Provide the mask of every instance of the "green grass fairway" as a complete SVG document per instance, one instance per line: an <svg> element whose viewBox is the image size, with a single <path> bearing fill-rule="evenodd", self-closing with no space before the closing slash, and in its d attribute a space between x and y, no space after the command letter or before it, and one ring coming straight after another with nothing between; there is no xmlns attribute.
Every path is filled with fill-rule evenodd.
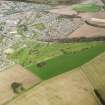
<svg viewBox="0 0 105 105"><path fill-rule="evenodd" d="M102 8L102 6L95 4L77 4L72 6L73 10L77 11L78 12L97 12L101 10Z"/></svg>
<svg viewBox="0 0 105 105"><path fill-rule="evenodd" d="M104 44L102 45L97 45L90 48L84 49L83 49L80 51L73 52L66 54L61 55L55 58L47 60L46 62L45 60L45 65L42 67L37 67L37 65L35 64L33 64L27 67L27 68L35 74L39 76L40 78L44 80L48 79L57 75L68 71L80 66L85 63L89 61L101 53L105 51L105 46Z"/></svg>

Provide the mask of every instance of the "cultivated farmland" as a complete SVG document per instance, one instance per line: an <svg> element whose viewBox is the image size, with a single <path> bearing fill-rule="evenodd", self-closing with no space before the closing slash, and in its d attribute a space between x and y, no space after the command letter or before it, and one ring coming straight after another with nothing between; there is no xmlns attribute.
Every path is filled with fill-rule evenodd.
<svg viewBox="0 0 105 105"><path fill-rule="evenodd" d="M67 53L79 51L83 49L93 47L91 46L95 46L99 43L94 42L92 43L38 43L34 41L27 41L25 44L26 47L25 48L23 47L21 48L22 45L21 44L17 44L12 47L12 48L15 52L9 55L8 54L8 58L26 67L26 66L35 63L33 64L43 61L53 58L54 58L58 56L63 55L65 53Z"/></svg>
<svg viewBox="0 0 105 105"><path fill-rule="evenodd" d="M93 86L93 87L97 89L103 98L104 100L105 98L105 93L104 88L105 90L105 83L104 85L105 81L105 53L101 55L96 58L90 62L86 64L81 67L82 70L88 78Z"/></svg>
<svg viewBox="0 0 105 105"><path fill-rule="evenodd" d="M67 39L67 38L71 41L73 40L74 42L74 39L78 39L75 41L81 41L83 37L84 39L85 37L84 41L85 40L87 39L88 41L92 39L94 40L98 40L96 39L97 37L99 41L100 39L98 38L101 38L101 40L104 40L105 36L105 14L103 5L99 5L91 3L87 4L78 4L70 6L59 6L49 11L52 13L60 14L63 18L63 16L69 18L80 18L83 22L84 20L84 24L83 24L71 33L68 34L70 35L66 38L64 38L65 39ZM47 37L45 41L57 41L55 40L59 41L62 40L64 39L63 38L57 38L53 38L49 40Z"/></svg>
<svg viewBox="0 0 105 105"><path fill-rule="evenodd" d="M27 92L18 97L6 105L99 105L97 99L94 94L92 85L91 85L86 77L83 73L83 72L78 69L74 71L71 71L62 75L46 81L30 90Z"/></svg>
<svg viewBox="0 0 105 105"><path fill-rule="evenodd" d="M72 6L73 10L77 11L78 12L97 12L101 10L102 8L102 6L94 4L77 4Z"/></svg>
<svg viewBox="0 0 105 105"><path fill-rule="evenodd" d="M5 105L9 105L30 105L50 105L65 105L70 104L75 105L79 104L80 105L101 105L99 101L98 96L97 98L94 92L94 89L97 89L100 94L103 98L104 100L105 96L105 91L104 93L105 86L104 81L105 83L105 53L103 53L91 61L78 68L74 69L73 70L56 77L53 78L46 81L45 81L39 85L28 91L10 102ZM26 101L27 98L27 103ZM40 100L42 101L39 101Z"/></svg>
<svg viewBox="0 0 105 105"><path fill-rule="evenodd" d="M14 93L11 87L12 83L17 82L17 83L21 83L26 90L31 87L40 82L40 79L39 78L28 71L24 69L24 68L19 65L14 65L14 66L9 68L9 69L2 72L0 72L0 105L10 100L15 96L18 95Z"/></svg>

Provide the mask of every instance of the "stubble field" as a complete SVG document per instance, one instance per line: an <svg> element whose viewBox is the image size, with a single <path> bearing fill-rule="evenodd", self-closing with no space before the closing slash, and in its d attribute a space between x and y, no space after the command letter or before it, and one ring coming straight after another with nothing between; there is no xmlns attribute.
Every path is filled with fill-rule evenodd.
<svg viewBox="0 0 105 105"><path fill-rule="evenodd" d="M11 102L6 105L71 105L69 104L74 105L99 105L98 102L98 101L93 91L93 89L92 85L91 85L86 77L83 72L78 69L77 70L69 72L54 78L44 82L36 87L35 87L22 95L17 98Z"/></svg>
<svg viewBox="0 0 105 105"><path fill-rule="evenodd" d="M18 95L14 93L11 87L12 83L16 82L18 83L22 83L24 88L27 90L29 88L40 82L40 79L28 71L24 69L24 68L19 65L14 65L14 66L9 68L9 69L2 72L0 72L0 105L10 100L15 96Z"/></svg>

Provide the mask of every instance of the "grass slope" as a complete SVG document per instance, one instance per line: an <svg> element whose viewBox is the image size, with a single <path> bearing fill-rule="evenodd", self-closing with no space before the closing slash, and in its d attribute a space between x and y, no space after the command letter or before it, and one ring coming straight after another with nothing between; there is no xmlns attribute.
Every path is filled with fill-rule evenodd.
<svg viewBox="0 0 105 105"><path fill-rule="evenodd" d="M46 65L42 67L37 67L37 65L35 64L33 64L27 67L27 68L35 74L39 76L40 78L44 80L48 79L57 75L68 71L80 66L85 63L89 61L101 53L105 51L105 46L104 44L102 45L97 45L93 47L87 49L83 49L80 51L70 53L61 55L57 57L46 61Z"/></svg>

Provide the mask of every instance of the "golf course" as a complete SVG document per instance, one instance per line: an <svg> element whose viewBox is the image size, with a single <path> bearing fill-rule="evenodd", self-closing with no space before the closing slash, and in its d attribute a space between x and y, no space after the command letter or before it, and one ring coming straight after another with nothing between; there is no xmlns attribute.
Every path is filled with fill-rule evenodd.
<svg viewBox="0 0 105 105"><path fill-rule="evenodd" d="M67 53L64 54L48 60L35 64L32 64L27 67L27 69L28 69L33 73L38 76L43 80L44 80L48 79L57 75L68 71L78 67L84 64L92 59L101 53L105 51L105 46L104 44L102 45L98 45L88 48L81 49L80 51L76 51Z"/></svg>

